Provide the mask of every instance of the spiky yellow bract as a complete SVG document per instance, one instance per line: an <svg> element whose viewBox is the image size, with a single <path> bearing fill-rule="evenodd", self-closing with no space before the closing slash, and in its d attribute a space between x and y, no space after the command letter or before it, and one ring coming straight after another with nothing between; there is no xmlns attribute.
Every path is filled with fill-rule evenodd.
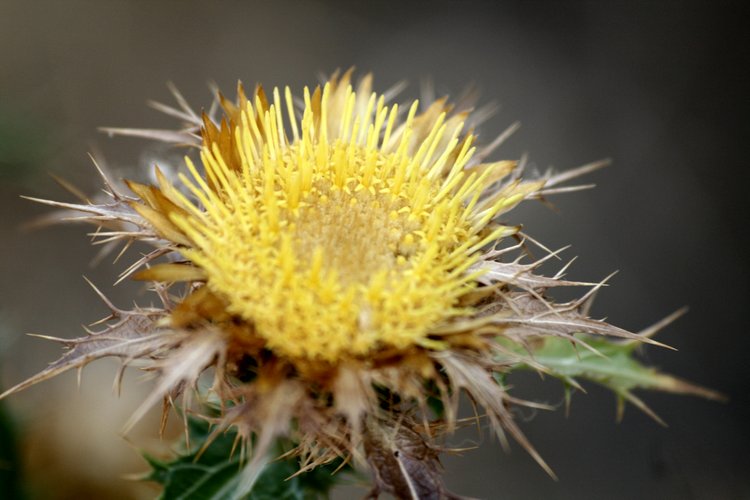
<svg viewBox="0 0 750 500"><path fill-rule="evenodd" d="M286 106L280 102L280 91L274 90L274 101L265 111L260 100L240 102L239 121L234 131L235 162L227 161L218 141L204 140L201 156L206 179L187 158L192 178L180 178L201 203L201 208L188 204L189 212L172 214L172 221L193 243L181 253L205 272L208 289L228 300L228 311L248 321L271 350L282 356L335 363L346 357L362 357L384 348L405 349L414 346L441 349L444 343L430 338L431 329L448 319L468 312L457 300L475 286L476 275L466 271L476 262L479 249L511 230L503 226L488 228L488 223L502 208L517 201L520 194L496 197L491 204L479 203L491 171L468 173L464 169L472 154L472 135L460 136L463 124L457 119L446 121L444 111L418 135L415 131L418 102L413 102L404 123L398 124L398 106L387 107L381 94L358 95L351 87L328 83L318 95L304 94L305 107L298 123L288 88Z"/></svg>

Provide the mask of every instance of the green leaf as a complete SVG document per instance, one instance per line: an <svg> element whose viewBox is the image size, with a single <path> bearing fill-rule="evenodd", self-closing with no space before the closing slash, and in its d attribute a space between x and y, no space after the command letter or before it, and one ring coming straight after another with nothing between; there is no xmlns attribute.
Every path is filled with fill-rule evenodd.
<svg viewBox="0 0 750 500"><path fill-rule="evenodd" d="M239 453L232 453L236 435L233 431L219 435L203 452L199 453L210 433L209 424L197 419L189 419L190 447L171 461L162 461L147 455L143 455L153 470L145 479L162 484L164 488L160 498L166 500L227 500L233 497L233 493L237 488L241 479L242 464L239 459ZM295 459L272 461L265 466L247 500L313 500L319 498L327 498L330 490L337 482L338 476L332 474L341 462L321 466L312 471L292 477L299 470Z"/></svg>
<svg viewBox="0 0 750 500"><path fill-rule="evenodd" d="M566 384L566 402L569 401L570 388L580 388L579 379L588 380L604 386L613 391L618 397L618 418L621 418L625 400L630 402L660 423L664 423L646 404L632 393L636 389L644 389L694 395L716 400L725 399L718 393L660 372L654 368L646 366L634 357L634 352L639 343L616 341L602 337L579 334L574 336L586 346L558 337L545 337L531 347L530 355L534 362L544 368L547 373L560 379ZM516 368L537 370L537 368L521 362ZM520 354L530 354L516 345L514 349Z"/></svg>

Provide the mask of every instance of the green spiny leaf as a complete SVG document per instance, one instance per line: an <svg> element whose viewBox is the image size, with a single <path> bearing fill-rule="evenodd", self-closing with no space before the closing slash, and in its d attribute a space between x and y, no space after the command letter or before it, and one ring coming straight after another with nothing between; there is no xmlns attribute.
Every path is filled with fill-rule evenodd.
<svg viewBox="0 0 750 500"><path fill-rule="evenodd" d="M171 461L162 461L147 455L143 455L153 470L145 479L162 484L164 488L160 498L164 500L229 500L240 482L242 466L238 453L232 454L236 436L235 432L229 432L219 435L211 444L201 451L210 433L209 424L197 419L189 419L188 426L190 446ZM298 470L298 465L293 459L273 461L266 465L252 491L245 499L250 500L313 500L319 498L327 498L329 490L336 484L337 476L332 475L338 464L334 463L319 467L312 471L292 477Z"/></svg>
<svg viewBox="0 0 750 500"><path fill-rule="evenodd" d="M632 393L636 389L644 389L694 395L716 400L725 399L719 393L660 372L654 368L646 366L634 357L634 352L639 343L615 341L606 338L580 334L575 337L591 349L583 348L566 339L555 337L546 337L531 346L531 356L534 362L545 368L547 373L563 381L566 386L566 404L569 404L570 388L580 388L579 379L589 380L604 386L613 391L618 397L618 417L621 417L625 401L630 402L659 422L664 423L646 404ZM522 369L536 369L522 362L516 367ZM513 347L521 354L528 354L520 346Z"/></svg>

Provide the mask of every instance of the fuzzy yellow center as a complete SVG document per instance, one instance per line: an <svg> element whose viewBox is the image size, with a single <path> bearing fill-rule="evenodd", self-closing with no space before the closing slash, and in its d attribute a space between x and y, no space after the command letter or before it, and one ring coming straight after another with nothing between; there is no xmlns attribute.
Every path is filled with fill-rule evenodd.
<svg viewBox="0 0 750 500"><path fill-rule="evenodd" d="M205 137L201 158L206 172L202 176L188 159L192 179L182 176L182 181L200 202L197 207L182 196L184 212L172 214L172 221L191 242L183 254L205 272L208 288L226 298L230 312L243 318L276 354L292 358L334 362L346 357L363 357L381 349L405 349L415 345L437 349L442 344L429 334L439 324L463 312L457 301L471 287L476 277L467 272L481 246L498 237L505 228L487 231L485 225L509 200L494 200L490 206L479 201L486 179L463 169L471 155L471 136L460 138L461 123L439 115L427 128L421 127L415 102L403 124L397 124L398 107L386 108L383 98L373 94L364 100L349 88L334 89L327 85L322 94L306 95L302 121L296 120L288 89L286 95L288 119L285 125L278 91L273 104L243 102L232 125L216 137Z"/></svg>

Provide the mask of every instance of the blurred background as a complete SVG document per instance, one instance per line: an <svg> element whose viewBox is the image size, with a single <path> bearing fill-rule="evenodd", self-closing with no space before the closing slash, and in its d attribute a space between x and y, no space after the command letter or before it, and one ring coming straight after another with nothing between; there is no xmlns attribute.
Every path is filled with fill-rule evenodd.
<svg viewBox="0 0 750 500"><path fill-rule="evenodd" d="M562 411L520 414L524 431L561 479L554 483L518 446L506 455L495 441L470 433L456 437L456 444L480 443L480 449L445 459L448 487L465 495L493 499L750 499L748 360L750 344L745 317L748 295L747 169L740 155L748 134L747 49L740 43L746 17L738 2L366 2L272 1L265 2L0 0L0 384L6 387L38 371L60 354L59 345L24 336L25 331L71 338L107 312L81 277L84 273L118 304L147 304L154 299L132 283L110 286L128 261L89 266L95 253L80 225L25 232L21 226L46 211L18 195L71 200L48 174L63 176L89 194L100 188L86 153L100 154L120 177L142 177L153 162L176 163L182 152L134 139L110 139L96 131L97 126L170 127L174 121L144 106L148 99L171 102L165 83L172 80L197 108L211 104L207 82L215 82L231 96L239 78L247 85L315 85L318 73L354 65L361 71L373 71L380 91L405 78L411 84L399 99L418 97L422 80L431 78L439 94L457 95L471 82L481 89L484 102L497 101L501 110L482 126L481 137L487 141L518 119L523 126L495 157L514 158L529 152L533 172L573 167L600 158L612 158L613 166L589 176L597 189L554 198L555 210L534 203L513 211L513 221L553 249L572 244L567 257L580 256L567 276L589 282L621 270L598 299L592 314L636 332L686 304L691 312L660 335L660 340L678 348L678 352L648 348L643 354L650 364L729 395L727 404L669 395L640 393L670 427L664 429L631 406L622 423L616 423L613 395L589 385L589 394L575 394L569 418ZM0 498L22 489L35 498L152 498L158 491L122 477L146 469L136 449L162 450L154 420L144 422L125 441L117 433L148 386L130 373L121 399L110 394L116 365L101 361L85 369L79 391L73 374L40 385L2 403L0 414ZM513 379L519 396L561 405L562 389L556 382L521 376ZM347 489L338 498L360 497L364 489Z"/></svg>

